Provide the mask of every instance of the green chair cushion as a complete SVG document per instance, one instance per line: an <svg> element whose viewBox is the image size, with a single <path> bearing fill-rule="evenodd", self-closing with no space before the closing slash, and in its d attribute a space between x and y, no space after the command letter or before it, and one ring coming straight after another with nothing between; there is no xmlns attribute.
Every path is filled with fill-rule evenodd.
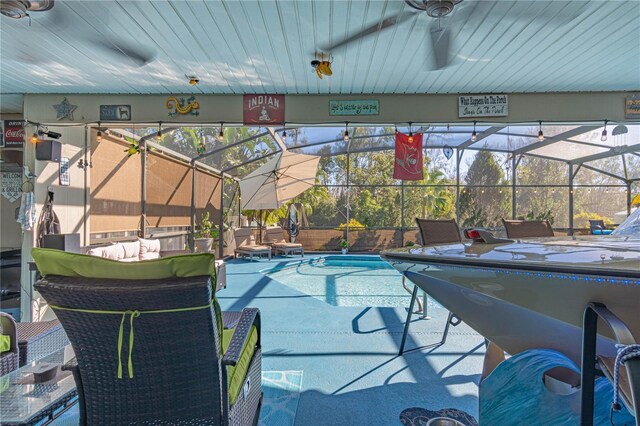
<svg viewBox="0 0 640 426"><path fill-rule="evenodd" d="M256 327L252 326L250 330L248 339L246 340L242 350L240 359L236 366L227 366L227 381L229 397L229 404L233 405L237 398L244 382L255 350L258 338L258 333ZM228 348L235 329L224 329L222 341L223 347L223 351L226 352Z"/></svg>
<svg viewBox="0 0 640 426"><path fill-rule="evenodd" d="M160 279L176 277L192 277L208 275L212 277L212 284L215 288L216 279L215 256L211 253L185 254L135 262L122 262L100 257L66 252L58 250L42 248L33 248L31 252L38 269L42 276L53 275L76 277L116 279ZM218 332L222 333L222 320L220 307L214 297L214 308Z"/></svg>
<svg viewBox="0 0 640 426"><path fill-rule="evenodd" d="M0 353L3 353L11 350L11 336L7 335L0 335Z"/></svg>
<svg viewBox="0 0 640 426"><path fill-rule="evenodd" d="M57 275L72 277L78 277L116 279L159 279L177 277L190 277L210 275L216 283L215 260L214 254L209 253L186 254L136 262L120 262L100 257L66 252L58 250L41 248L33 248L31 252L35 262L42 276Z"/></svg>

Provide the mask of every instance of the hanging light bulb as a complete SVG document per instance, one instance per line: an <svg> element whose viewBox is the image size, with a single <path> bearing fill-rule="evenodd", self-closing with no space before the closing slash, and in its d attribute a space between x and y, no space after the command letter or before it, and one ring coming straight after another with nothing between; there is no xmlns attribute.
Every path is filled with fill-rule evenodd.
<svg viewBox="0 0 640 426"><path fill-rule="evenodd" d="M607 132L606 128L608 121L609 120L604 120L604 128L601 134L601 141L603 142L607 141Z"/></svg>
<svg viewBox="0 0 640 426"><path fill-rule="evenodd" d="M98 129L96 135L96 139L97 141L101 141L102 139L102 133L100 129L101 122L98 122Z"/></svg>
<svg viewBox="0 0 640 426"><path fill-rule="evenodd" d="M539 141L543 141L545 139L544 134L542 130L542 123L543 122L539 121L539 126L538 139Z"/></svg>
<svg viewBox="0 0 640 426"><path fill-rule="evenodd" d="M30 139L32 143L37 143L39 141L39 137L37 133L38 132L34 132Z"/></svg>
<svg viewBox="0 0 640 426"><path fill-rule="evenodd" d="M471 137L471 141L474 142L477 140L476 125L476 121L474 121L473 124L474 124L474 128Z"/></svg>
<svg viewBox="0 0 640 426"><path fill-rule="evenodd" d="M159 122L158 129L157 133L156 133L155 137L157 140L161 140L162 138L161 122Z"/></svg>
<svg viewBox="0 0 640 426"><path fill-rule="evenodd" d="M408 137L408 141L409 143L413 143L414 140L412 132L410 130Z"/></svg>
<svg viewBox="0 0 640 426"><path fill-rule="evenodd" d="M218 134L217 138L220 142L224 142L224 133L223 122L221 122L219 134Z"/></svg>
<svg viewBox="0 0 640 426"><path fill-rule="evenodd" d="M350 138L349 132L348 129L348 122L346 122L345 125L345 129L343 139L345 142L349 142Z"/></svg>
<svg viewBox="0 0 640 426"><path fill-rule="evenodd" d="M283 126L282 139L283 142L286 142L287 138L286 125L286 123L283 123Z"/></svg>

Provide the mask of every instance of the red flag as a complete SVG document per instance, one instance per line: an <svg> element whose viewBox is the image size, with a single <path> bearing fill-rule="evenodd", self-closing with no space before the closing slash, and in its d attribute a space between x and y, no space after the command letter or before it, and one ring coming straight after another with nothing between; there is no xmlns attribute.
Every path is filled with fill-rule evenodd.
<svg viewBox="0 0 640 426"><path fill-rule="evenodd" d="M394 179L407 180L423 180L423 163L422 144L423 134L417 133L410 136L396 131L394 171L393 175Z"/></svg>

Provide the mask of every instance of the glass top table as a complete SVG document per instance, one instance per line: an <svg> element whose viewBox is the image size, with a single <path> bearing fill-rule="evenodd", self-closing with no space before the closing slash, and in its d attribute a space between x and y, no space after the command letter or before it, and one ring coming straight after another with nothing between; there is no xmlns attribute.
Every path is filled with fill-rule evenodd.
<svg viewBox="0 0 640 426"><path fill-rule="evenodd" d="M70 371L60 371L65 359L65 349L61 349L41 359L26 365L0 378L0 424L5 425L27 425L46 424L48 420L56 418L77 402L77 393L74 379ZM41 383L34 383L34 376L33 372L39 369L53 365L57 366L56 376L52 379ZM67 351L67 358L73 353L69 345Z"/></svg>

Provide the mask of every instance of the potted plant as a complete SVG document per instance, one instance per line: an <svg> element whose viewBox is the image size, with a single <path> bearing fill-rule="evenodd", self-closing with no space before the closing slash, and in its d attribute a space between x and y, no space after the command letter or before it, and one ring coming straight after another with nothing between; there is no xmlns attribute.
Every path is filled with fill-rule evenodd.
<svg viewBox="0 0 640 426"><path fill-rule="evenodd" d="M194 244L196 252L210 252L212 249L214 239L218 237L218 230L209 219L209 212L204 212L201 217L201 220L194 235Z"/></svg>
<svg viewBox="0 0 640 426"><path fill-rule="evenodd" d="M341 239L341 240L339 243L339 245L341 249L342 255L347 254L349 246L349 242L345 239Z"/></svg>

